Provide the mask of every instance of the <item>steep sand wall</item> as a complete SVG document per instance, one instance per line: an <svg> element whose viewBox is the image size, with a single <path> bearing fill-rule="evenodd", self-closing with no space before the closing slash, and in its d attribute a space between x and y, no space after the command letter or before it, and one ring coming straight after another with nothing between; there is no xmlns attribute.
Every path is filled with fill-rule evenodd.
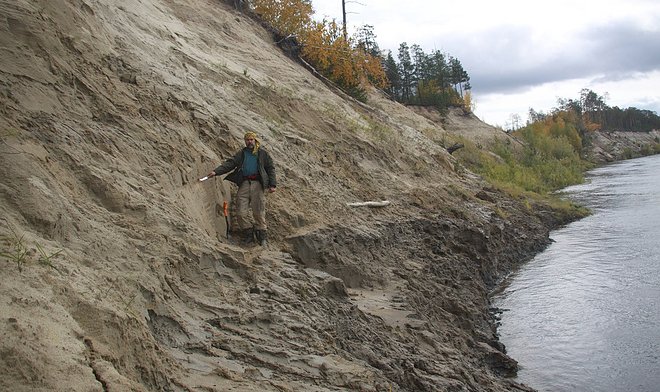
<svg viewBox="0 0 660 392"><path fill-rule="evenodd" d="M0 231L2 251L0 282L0 389L11 391L371 391L504 390L526 389L501 376L515 373L515 366L496 339L488 310L488 291L503 275L546 245L549 228L563 222L549 207L503 195L466 170L454 171L454 161L440 141L452 131L372 92L368 106L345 100L280 51L269 32L225 3L212 0L148 0L130 3L107 0L1 0L0 103ZM218 178L201 184L196 180L240 147L245 130L255 130L277 163L279 186L267 201L271 242L266 248L244 247L226 238L222 205L236 190ZM348 207L347 202L389 200L386 208Z"/></svg>

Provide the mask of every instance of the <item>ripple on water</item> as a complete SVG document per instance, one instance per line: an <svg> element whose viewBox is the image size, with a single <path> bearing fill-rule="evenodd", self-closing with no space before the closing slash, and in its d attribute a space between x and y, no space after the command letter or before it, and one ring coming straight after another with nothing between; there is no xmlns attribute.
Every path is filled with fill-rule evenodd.
<svg viewBox="0 0 660 392"><path fill-rule="evenodd" d="M568 188L562 193L593 209L594 214L552 233L554 243L510 278L503 290L493 299L496 306L507 309L502 315L500 333L502 342L507 346L508 353L520 363L519 380L542 391L635 391L648 392L660 390L660 265L660 167L660 155L599 168L591 173L587 183Z"/></svg>

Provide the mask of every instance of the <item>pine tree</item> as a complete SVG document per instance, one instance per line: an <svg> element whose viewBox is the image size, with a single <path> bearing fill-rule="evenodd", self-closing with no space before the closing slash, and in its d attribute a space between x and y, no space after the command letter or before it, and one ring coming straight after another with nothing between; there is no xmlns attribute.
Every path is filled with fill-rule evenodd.
<svg viewBox="0 0 660 392"><path fill-rule="evenodd" d="M396 61L395 61L391 51L388 51L384 64L386 76L389 81L389 86L385 89L392 99L396 101L400 101L401 99L402 90L401 79Z"/></svg>
<svg viewBox="0 0 660 392"><path fill-rule="evenodd" d="M414 70L408 46L406 42L400 44L398 52L399 70L401 81L401 101L405 103L411 103L412 97L412 86L414 79Z"/></svg>

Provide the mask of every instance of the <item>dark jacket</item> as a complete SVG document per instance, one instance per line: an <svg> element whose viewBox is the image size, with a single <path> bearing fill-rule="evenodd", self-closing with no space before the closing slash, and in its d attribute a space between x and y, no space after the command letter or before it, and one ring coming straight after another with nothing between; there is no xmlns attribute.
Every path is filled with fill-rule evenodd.
<svg viewBox="0 0 660 392"><path fill-rule="evenodd" d="M244 179L242 172L242 168L244 156L245 153L251 153L251 150L247 146L234 155L234 157L228 159L213 171L218 175L222 175L231 171L232 171L225 179L235 183L240 186ZM258 151L257 159L258 171L259 173L258 178L263 188L272 188L276 187L276 177L274 164L270 154L261 147Z"/></svg>

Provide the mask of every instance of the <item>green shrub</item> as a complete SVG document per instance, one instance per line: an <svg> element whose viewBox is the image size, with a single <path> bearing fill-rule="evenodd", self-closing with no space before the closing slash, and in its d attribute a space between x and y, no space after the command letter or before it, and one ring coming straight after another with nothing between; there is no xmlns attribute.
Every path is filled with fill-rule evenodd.
<svg viewBox="0 0 660 392"><path fill-rule="evenodd" d="M562 120L559 124L546 124L547 133L543 128L529 126L517 132L517 136L523 141L524 147L514 148L511 143L496 140L490 152L480 150L470 143L466 143L465 151L457 155L463 164L492 182L500 185L517 187L523 190L543 194L583 181L583 173L589 166L586 162L580 159L579 149L575 147L581 143L574 126Z"/></svg>

